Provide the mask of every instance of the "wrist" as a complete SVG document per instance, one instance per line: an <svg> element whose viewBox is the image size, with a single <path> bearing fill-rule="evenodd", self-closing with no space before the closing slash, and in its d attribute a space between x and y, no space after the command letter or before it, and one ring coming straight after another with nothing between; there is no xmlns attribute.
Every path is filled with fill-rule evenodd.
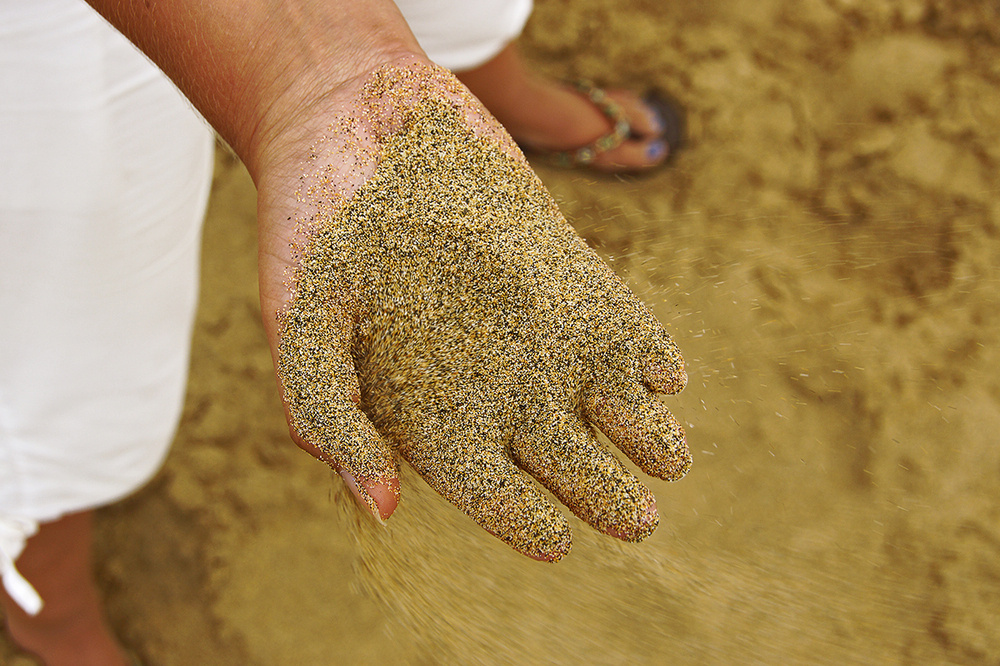
<svg viewBox="0 0 1000 666"><path fill-rule="evenodd" d="M239 128L236 150L256 181L262 167L290 158L300 158L302 151L314 142L317 136L327 131L337 110L352 107L361 97L361 88L375 70L388 65L401 66L426 59L422 52L405 44L385 44L358 50L355 54L309 63L275 79L269 88L258 93L251 104L255 111L245 116L253 121Z"/></svg>
<svg viewBox="0 0 1000 666"><path fill-rule="evenodd" d="M420 57L423 53L392 0L123 0L87 0L162 68L244 161L254 175L279 136L288 132L322 98L335 95L376 67L407 57Z"/></svg>
<svg viewBox="0 0 1000 666"><path fill-rule="evenodd" d="M272 0L266 24L252 29L245 57L247 61L247 85L242 90L246 112L237 116L243 120L234 130L234 147L253 175L282 145L295 140L297 135L324 129L307 126L310 118L323 116L322 110L338 100L348 100L356 95L361 84L371 71L386 64L422 57L423 53L394 3L385 1L352 2L350 12L330 0Z"/></svg>

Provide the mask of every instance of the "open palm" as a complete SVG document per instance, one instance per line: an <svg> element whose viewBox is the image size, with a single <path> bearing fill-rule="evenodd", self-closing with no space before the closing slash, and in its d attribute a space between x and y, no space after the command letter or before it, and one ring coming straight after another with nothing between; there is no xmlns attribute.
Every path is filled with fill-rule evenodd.
<svg viewBox="0 0 1000 666"><path fill-rule="evenodd" d="M596 439L592 426L599 428L646 473L673 481L688 471L690 457L681 427L653 394L679 392L687 380L678 349L653 316L565 222L552 200L504 132L450 74L418 63L376 71L354 98L330 103L323 118L302 125L323 130L298 160L285 156L260 184L261 284L265 318L294 437L299 443L355 480L373 511L385 517L393 510L398 482L394 450L443 496L517 550L537 559L557 560L570 549L570 530L563 516L530 479L534 478L588 524L620 538L637 541L651 534L658 521L653 495Z"/></svg>

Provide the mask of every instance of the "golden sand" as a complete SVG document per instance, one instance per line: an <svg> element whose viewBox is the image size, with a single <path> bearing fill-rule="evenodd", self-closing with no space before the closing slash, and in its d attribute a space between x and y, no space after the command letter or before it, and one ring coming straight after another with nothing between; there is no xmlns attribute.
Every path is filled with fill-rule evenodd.
<svg viewBox="0 0 1000 666"><path fill-rule="evenodd" d="M627 544L587 528L571 515L574 554L556 566L540 566L494 540L401 465L404 501L384 528L356 510L341 481L290 442L260 321L254 185L244 169L220 152L205 235L203 282L184 419L164 471L137 496L98 513L95 567L114 631L148 663L164 666L324 665L333 663L454 664L789 664L1000 664L1000 497L995 490L1000 461L1000 198L1000 14L995 3L954 0L723 3L617 0L539 1L522 44L538 67L559 78L587 77L614 88L664 87L684 101L695 133L673 169L633 182L540 166L540 175L565 215L673 332L689 362L690 386L669 405L687 431L697 463L680 485L644 479L657 497L661 526L642 544ZM0 631L0 664L35 666Z"/></svg>

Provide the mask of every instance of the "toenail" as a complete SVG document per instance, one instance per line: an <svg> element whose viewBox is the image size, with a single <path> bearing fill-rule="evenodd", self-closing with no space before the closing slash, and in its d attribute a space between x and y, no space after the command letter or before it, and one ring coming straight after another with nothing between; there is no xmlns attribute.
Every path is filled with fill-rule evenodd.
<svg viewBox="0 0 1000 666"><path fill-rule="evenodd" d="M647 158L651 161L655 161L659 160L665 156L667 151L667 147L666 143L660 140L658 140L650 143L647 149Z"/></svg>
<svg viewBox="0 0 1000 666"><path fill-rule="evenodd" d="M648 120L649 124L652 129L652 135L662 135L665 129L664 121L660 114L651 109L647 111Z"/></svg>

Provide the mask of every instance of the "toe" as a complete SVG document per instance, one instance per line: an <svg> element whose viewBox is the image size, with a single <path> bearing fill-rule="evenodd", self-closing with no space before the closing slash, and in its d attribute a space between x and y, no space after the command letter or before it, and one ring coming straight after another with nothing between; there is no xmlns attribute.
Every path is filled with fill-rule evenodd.
<svg viewBox="0 0 1000 666"><path fill-rule="evenodd" d="M662 140L658 138L653 138L648 140L630 139L625 141L617 147L597 155L591 165L595 168L607 171L621 171L650 169L663 163L669 158L669 146Z"/></svg>
<svg viewBox="0 0 1000 666"><path fill-rule="evenodd" d="M594 166L599 169L611 171L641 170L655 167L670 161L684 142L685 124L683 110L671 97L655 89L643 98L629 90L615 90L607 93L622 109L631 127L630 138L617 148L601 155L594 161Z"/></svg>
<svg viewBox="0 0 1000 666"><path fill-rule="evenodd" d="M652 139L661 137L664 131L663 122L656 110L632 91L622 90L615 90L608 93L611 98L619 104L629 122L634 138Z"/></svg>

